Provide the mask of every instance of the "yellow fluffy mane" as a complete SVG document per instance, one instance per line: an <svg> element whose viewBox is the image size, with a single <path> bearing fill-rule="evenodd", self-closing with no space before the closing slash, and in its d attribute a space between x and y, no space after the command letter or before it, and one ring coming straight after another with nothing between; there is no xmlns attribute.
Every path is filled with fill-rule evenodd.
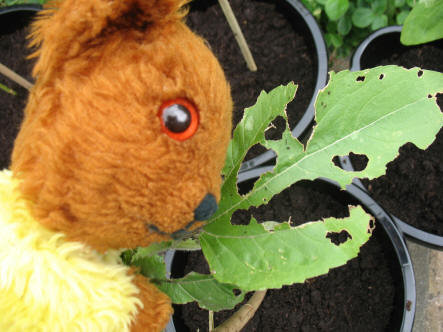
<svg viewBox="0 0 443 332"><path fill-rule="evenodd" d="M128 331L141 303L136 296L138 289L131 282L132 278L127 268L121 262L117 251L109 252L103 255L78 242L68 242L63 234L47 230L31 217L27 207L27 202L16 189L18 184L9 171L1 171L0 177L0 331L119 331Z"/></svg>

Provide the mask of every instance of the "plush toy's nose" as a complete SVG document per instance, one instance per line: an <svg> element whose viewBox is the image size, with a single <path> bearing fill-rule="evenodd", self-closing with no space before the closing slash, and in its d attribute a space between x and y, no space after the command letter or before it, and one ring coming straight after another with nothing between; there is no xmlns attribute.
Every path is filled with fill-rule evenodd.
<svg viewBox="0 0 443 332"><path fill-rule="evenodd" d="M194 220L197 221L203 221L209 219L216 211L218 207L217 202L215 196L211 194L207 194L203 199L198 206L194 211Z"/></svg>

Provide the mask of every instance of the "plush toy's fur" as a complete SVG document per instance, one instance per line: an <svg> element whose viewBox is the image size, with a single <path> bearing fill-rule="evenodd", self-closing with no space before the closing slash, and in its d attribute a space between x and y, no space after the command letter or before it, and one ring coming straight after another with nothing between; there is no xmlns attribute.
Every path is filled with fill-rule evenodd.
<svg viewBox="0 0 443 332"><path fill-rule="evenodd" d="M82 286L94 288L103 298L103 305L115 305L121 309L120 315L100 306L88 311L96 325L90 330L87 320L62 326L67 331L111 331L110 326L115 323L115 331L124 331L123 325L134 331L157 331L164 327L171 312L169 301L144 278L121 266L116 257L107 258L101 254L111 249L136 247L169 238L168 234L184 229L194 221L194 212L207 193L219 198L220 175L230 135L232 103L229 88L220 66L202 39L193 34L183 23L183 0L66 0L51 3L36 24L33 35L35 45L39 47L37 64L34 70L37 79L25 111L25 119L15 143L11 165L12 175L2 175L5 188L17 188L17 193L11 201L19 202L18 210L27 210L10 219L11 211L3 204L0 214L4 229L14 229L12 237L0 246L0 304L2 318L12 314L15 294L21 302L23 321L42 319L42 331L58 330L61 310L74 315L78 308L89 302L88 296L83 297ZM190 100L198 108L200 123L195 135L185 141L175 141L162 132L158 111L163 102L179 97ZM124 300L107 301L119 291L99 288L101 283L113 276ZM47 282L31 283L53 258L57 268L48 270ZM90 282L84 271L77 271L87 260L93 271ZM95 274L105 262L113 272ZM19 243L27 243L23 250L12 253ZM59 311L56 307L58 301L66 302ZM32 245L34 239L43 245ZM32 269L25 266L31 262L33 256ZM9 329L0 323L1 331ZM3 299L7 291L11 298ZM200 226L197 221L190 229Z"/></svg>

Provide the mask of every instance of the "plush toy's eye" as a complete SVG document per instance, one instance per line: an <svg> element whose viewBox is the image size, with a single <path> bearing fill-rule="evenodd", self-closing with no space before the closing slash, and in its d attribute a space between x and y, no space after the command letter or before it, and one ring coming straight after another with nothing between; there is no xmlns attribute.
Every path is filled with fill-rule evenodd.
<svg viewBox="0 0 443 332"><path fill-rule="evenodd" d="M181 98L177 98L163 103L158 114L161 122L162 130L170 137L179 141L183 141L193 136L197 130L199 123L199 116L196 108L192 103L185 99Z"/></svg>

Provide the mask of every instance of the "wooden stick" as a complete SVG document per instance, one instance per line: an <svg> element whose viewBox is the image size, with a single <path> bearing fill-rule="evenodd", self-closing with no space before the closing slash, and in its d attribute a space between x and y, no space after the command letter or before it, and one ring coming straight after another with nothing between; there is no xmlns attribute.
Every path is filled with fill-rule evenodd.
<svg viewBox="0 0 443 332"><path fill-rule="evenodd" d="M236 18L228 1L229 0L218 0L224 14L234 34L234 36L240 48L242 54L246 62L249 69L254 72L258 70L254 60L251 52L248 46L240 27Z"/></svg>
<svg viewBox="0 0 443 332"><path fill-rule="evenodd" d="M21 86L28 90L32 89L33 84L28 81L10 69L4 65L0 63L0 74L2 74Z"/></svg>
<svg viewBox="0 0 443 332"><path fill-rule="evenodd" d="M214 329L214 332L239 332L247 323L251 319L262 302L266 294L266 290L262 291L256 291L246 304L245 304L236 312L228 319L219 326Z"/></svg>
<svg viewBox="0 0 443 332"><path fill-rule="evenodd" d="M209 332L213 332L214 330L214 313L213 311L209 311Z"/></svg>

